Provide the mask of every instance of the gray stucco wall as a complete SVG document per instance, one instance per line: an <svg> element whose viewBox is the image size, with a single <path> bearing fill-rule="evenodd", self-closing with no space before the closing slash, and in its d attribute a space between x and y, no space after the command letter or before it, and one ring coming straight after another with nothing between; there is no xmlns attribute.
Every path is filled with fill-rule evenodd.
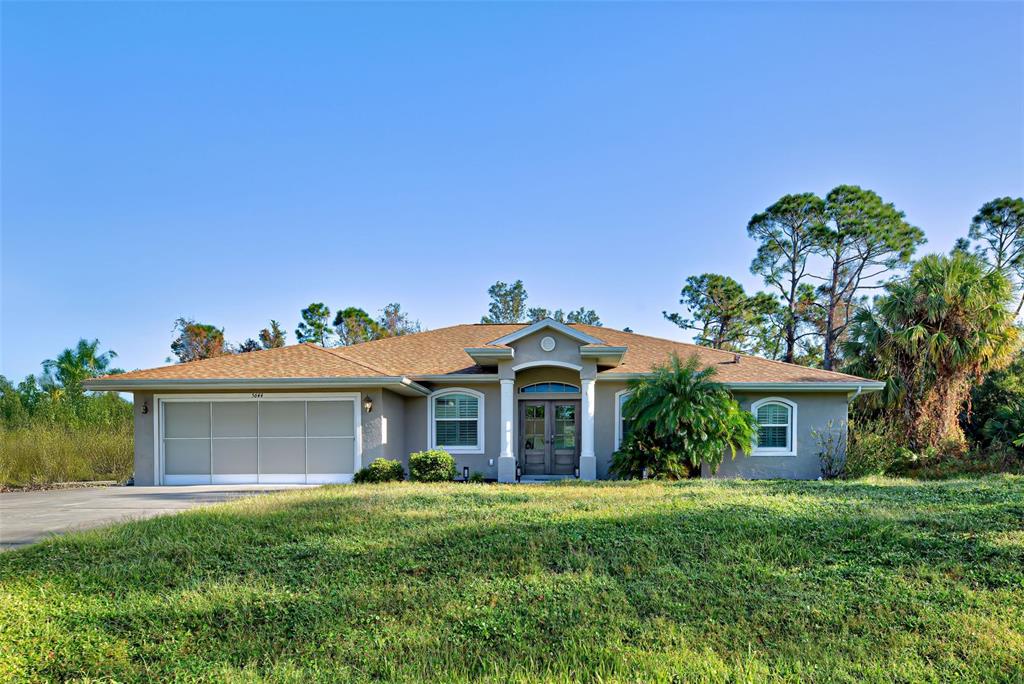
<svg viewBox="0 0 1024 684"><path fill-rule="evenodd" d="M458 476L461 478L463 467L469 467L470 472L479 472L489 479L497 479L497 461L500 450L500 386L497 382L489 383L469 383L463 384L438 382L430 384L432 391L454 388L462 388L484 393L484 450L479 453L462 453L452 454L456 462ZM405 442L406 452L404 461L407 465L408 453L429 449L428 424L428 414L429 398L406 398L405 403L405 423L406 427Z"/></svg>
<svg viewBox="0 0 1024 684"><path fill-rule="evenodd" d="M818 457L818 445L812 433L814 429L825 431L831 419L836 429L845 429L848 405L845 393L790 393L760 394L747 393L736 396L742 407L748 410L753 402L765 397L774 396L785 398L797 404L796 456L766 456L752 455L746 458L738 454L735 460L724 460L715 475L706 464L702 469L702 477L757 479L816 479L821 475Z"/></svg>
<svg viewBox="0 0 1024 684"><path fill-rule="evenodd" d="M602 479L607 479L612 456L615 450L615 394L627 388L627 383L623 381L603 381L599 379L596 383L595 424L595 454L597 462L597 478Z"/></svg>
<svg viewBox="0 0 1024 684"><path fill-rule="evenodd" d="M134 481L137 486L151 486L155 484L154 461L154 405L152 393L134 393ZM144 405L148 407L148 413L144 415L142 411Z"/></svg>

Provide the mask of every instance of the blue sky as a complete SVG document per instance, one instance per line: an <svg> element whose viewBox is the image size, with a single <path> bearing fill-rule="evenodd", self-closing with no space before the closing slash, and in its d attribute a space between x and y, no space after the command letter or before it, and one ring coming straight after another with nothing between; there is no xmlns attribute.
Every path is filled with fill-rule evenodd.
<svg viewBox="0 0 1024 684"><path fill-rule="evenodd" d="M608 325L681 340L690 336L663 319L662 310L675 310L685 276L708 271L729 273L753 290L760 284L747 270L756 246L744 234L748 218L786 192L817 191L850 182L874 189L928 233L927 251L947 251L984 201L1024 190L1024 4L531 3L527 4L6 3L2 5L2 318L0 373L19 379L80 337L99 338L125 369L158 365L169 355L172 321L184 315L225 327L228 340L242 341L275 317L293 334L300 309L312 301L377 310L396 300L429 328L480 320L493 281L523 278L533 306L595 308Z"/></svg>

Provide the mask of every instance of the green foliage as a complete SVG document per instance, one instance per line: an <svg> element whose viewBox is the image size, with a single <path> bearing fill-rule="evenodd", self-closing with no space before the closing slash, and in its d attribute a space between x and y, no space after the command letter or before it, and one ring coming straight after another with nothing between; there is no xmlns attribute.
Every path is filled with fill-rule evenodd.
<svg viewBox="0 0 1024 684"><path fill-rule="evenodd" d="M488 294L491 299L488 309L488 315L481 318L481 322L486 324L505 323L517 323L525 321L527 316L526 303L528 296L522 280L517 280L510 285L501 281L497 282L488 289Z"/></svg>
<svg viewBox="0 0 1024 684"><path fill-rule="evenodd" d="M1009 282L1000 272L989 270L975 257L958 251L950 256L929 255L916 262L908 279L887 284L885 295L878 298L873 308L857 312L845 346L850 372L887 381L884 399L906 438L900 442L919 452L949 439L964 441L958 418L972 385L987 372L1008 365L1017 347L1019 332L1007 307L1011 294Z"/></svg>
<svg viewBox="0 0 1024 684"><path fill-rule="evenodd" d="M247 353L260 350L263 348L259 341L252 338L249 338L237 346L237 353Z"/></svg>
<svg viewBox="0 0 1024 684"><path fill-rule="evenodd" d="M624 417L632 423L631 431L620 450L613 455L612 472L620 478L639 478L646 469L651 476L675 479L682 477L706 463L715 471L727 452L734 459L738 451L748 455L756 437L756 424L753 416L742 409L725 387L713 381L714 368L701 368L695 356L683 362L674 353L667 365L656 369L652 377L630 382L631 395L623 407Z"/></svg>
<svg viewBox="0 0 1024 684"><path fill-rule="evenodd" d="M285 346L286 342L286 333L281 327L278 321L271 319L269 328L265 328L260 331L258 335L261 346L265 349L278 348Z"/></svg>
<svg viewBox="0 0 1024 684"><path fill-rule="evenodd" d="M357 307L348 307L338 312L334 320L334 327L341 345L346 346L374 340L411 334L421 331L419 321L412 321L407 313L401 310L401 304L392 302L382 310L381 316L377 319L372 318L365 310Z"/></svg>
<svg viewBox="0 0 1024 684"><path fill-rule="evenodd" d="M333 343L333 333L330 326L330 310L323 302L314 302L300 312L302 320L298 325L296 331L297 341L301 343L314 343L324 347L329 346Z"/></svg>
<svg viewBox="0 0 1024 684"><path fill-rule="evenodd" d="M43 362L46 373L42 380L31 374L16 386L0 375L0 486L32 485L73 480L108 479L124 479L131 474L133 462L133 406L115 393L92 393L83 391L83 383L90 378L121 371L110 367L110 360L117 356L114 352L99 353L99 341L80 340L75 347L63 350L57 357Z"/></svg>
<svg viewBox="0 0 1024 684"><path fill-rule="evenodd" d="M400 303L392 302L385 306L377 322L381 337L394 337L421 332L420 322L411 319L407 313L402 311Z"/></svg>
<svg viewBox="0 0 1024 684"><path fill-rule="evenodd" d="M410 480L417 482L446 482L455 479L456 465L454 458L446 451L439 449L411 453L409 457L409 468Z"/></svg>
<svg viewBox="0 0 1024 684"><path fill-rule="evenodd" d="M348 307L337 312L333 324L341 345L347 346L381 338L381 330L377 322L363 309L356 307Z"/></svg>
<svg viewBox="0 0 1024 684"><path fill-rule="evenodd" d="M884 420L852 420L848 425L848 446L842 474L844 478L855 479L870 476L894 473L904 470L917 460L917 456L902 444L906 441L905 437L895 425Z"/></svg>
<svg viewBox="0 0 1024 684"><path fill-rule="evenodd" d="M475 483L477 484L484 483L486 478L483 472L475 471L470 474L468 481L471 483Z"/></svg>
<svg viewBox="0 0 1024 684"><path fill-rule="evenodd" d="M802 303L806 298L807 259L815 247L814 237L816 229L825 222L825 202L812 193L786 195L762 212L752 217L747 227L748 236L758 241L757 254L751 265L751 272L762 277L765 283L779 291L783 301L780 324L783 338L779 341L784 347L781 359L793 363L797 358L799 341L814 332L805 330L806 324Z"/></svg>
<svg viewBox="0 0 1024 684"><path fill-rule="evenodd" d="M916 247L925 241L923 231L906 222L904 214L872 191L849 185L840 185L827 194L824 208L826 221L816 226L813 232L814 252L824 258L825 268L815 277L822 283L819 288L822 309L824 346L823 367L830 370L835 366L842 337L856 310L863 288L909 264Z"/></svg>
<svg viewBox="0 0 1024 684"><path fill-rule="evenodd" d="M567 313L561 309L558 309L553 312L545 308L539 307L529 309L527 315L529 322L535 322L549 318L561 323L572 324L585 324L600 327L602 323L598 314L592 309L587 309L583 307Z"/></svg>
<svg viewBox="0 0 1024 684"><path fill-rule="evenodd" d="M400 461L381 458L377 458L367 466L361 469L354 475L354 483L380 483L396 481L401 481L405 479L405 471Z"/></svg>
<svg viewBox="0 0 1024 684"><path fill-rule="evenodd" d="M178 335L170 344L172 352L181 363L220 356L230 352L225 345L224 330L208 324L199 323L191 319L177 318L174 324L174 330Z"/></svg>
<svg viewBox="0 0 1024 684"><path fill-rule="evenodd" d="M983 434L989 443L1000 443L1006 445L1014 445L1021 446L1021 442L1024 441L1024 401L1016 401L998 406L991 417L986 422L983 428Z"/></svg>
<svg viewBox="0 0 1024 684"><path fill-rule="evenodd" d="M60 537L0 555L3 619L0 631L0 679L13 681L376 682L767 682L1016 682L1024 668L1020 637L1024 579L1021 549L1024 478L1009 476L939 482L876 479L854 482L707 481L468 487L454 484L329 487L281 492Z"/></svg>
<svg viewBox="0 0 1024 684"><path fill-rule="evenodd" d="M778 300L767 292L748 297L740 283L730 277L712 273L706 273L698 276L689 276L681 293L680 303L686 307L691 317L687 318L679 313L662 312L666 319L685 329L695 330L694 343L718 349L740 351L750 348L751 340L757 340L760 334L762 340L778 336L778 332L766 336L765 332L771 328L773 319L777 321L780 311Z"/></svg>
<svg viewBox="0 0 1024 684"><path fill-rule="evenodd" d="M55 359L45 359L42 363L45 374L42 382L43 386L63 390L65 394L76 397L82 394L82 383L88 379L108 374L116 374L124 371L110 368L110 361L118 356L113 350L99 354L100 341L96 339L89 341L81 338L75 347L63 350Z"/></svg>
<svg viewBox="0 0 1024 684"><path fill-rule="evenodd" d="M1024 269L1024 198L1003 197L992 200L981 207L971 222L968 235L974 246L975 252L993 268L1018 281Z"/></svg>
<svg viewBox="0 0 1024 684"><path fill-rule="evenodd" d="M36 420L19 427L0 426L0 487L17 487L79 481L108 480L124 481L133 473L133 428L129 406L128 420L124 420L115 425L80 423L76 425L68 425L58 421Z"/></svg>
<svg viewBox="0 0 1024 684"><path fill-rule="evenodd" d="M972 388L969 405L970 410L961 412L961 424L970 442L983 448L990 447L992 438L986 435L986 425L1001 411L1005 411L1005 407L1024 405L1024 355L1018 353L1008 367L989 372L982 383ZM987 432L992 435L998 434L1001 439L1009 435L994 425ZM1004 444L1012 444L1011 439Z"/></svg>

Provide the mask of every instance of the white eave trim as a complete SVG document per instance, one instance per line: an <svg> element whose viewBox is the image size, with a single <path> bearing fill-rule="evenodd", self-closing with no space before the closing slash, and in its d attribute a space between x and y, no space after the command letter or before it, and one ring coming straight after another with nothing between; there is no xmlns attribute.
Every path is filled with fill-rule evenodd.
<svg viewBox="0 0 1024 684"><path fill-rule="evenodd" d="M416 382L447 382L468 383L497 382L499 379L499 374L495 373L477 373L475 374L439 374L417 375L412 378Z"/></svg>
<svg viewBox="0 0 1024 684"><path fill-rule="evenodd" d="M553 329L566 336L587 344L604 345L603 341L550 318L546 318L488 343L495 346L508 344L547 328Z"/></svg>
<svg viewBox="0 0 1024 684"><path fill-rule="evenodd" d="M251 390L257 388L270 389L341 388L356 387L360 388L385 387L402 394L413 396L426 396L430 394L430 390L404 376L373 376L365 377L264 378L183 379L150 379L112 378L88 381L83 384L84 388L91 391L108 391L131 392L147 390L153 391L214 389L223 390Z"/></svg>
<svg viewBox="0 0 1024 684"><path fill-rule="evenodd" d="M590 357L617 356L621 356L627 351L627 347L623 346L602 346L593 348L581 347L580 350L580 355L585 358Z"/></svg>
<svg viewBox="0 0 1024 684"><path fill-rule="evenodd" d="M514 348L494 348L488 347L478 348L470 347L463 350L475 360L479 359L496 360L510 360L514 358Z"/></svg>

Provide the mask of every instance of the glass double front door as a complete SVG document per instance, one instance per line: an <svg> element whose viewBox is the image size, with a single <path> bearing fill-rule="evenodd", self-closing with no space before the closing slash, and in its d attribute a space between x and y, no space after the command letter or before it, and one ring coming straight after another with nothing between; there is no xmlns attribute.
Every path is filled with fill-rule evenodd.
<svg viewBox="0 0 1024 684"><path fill-rule="evenodd" d="M519 402L520 455L519 461L523 475L573 475L578 464L579 450L579 401L567 400L532 400Z"/></svg>

